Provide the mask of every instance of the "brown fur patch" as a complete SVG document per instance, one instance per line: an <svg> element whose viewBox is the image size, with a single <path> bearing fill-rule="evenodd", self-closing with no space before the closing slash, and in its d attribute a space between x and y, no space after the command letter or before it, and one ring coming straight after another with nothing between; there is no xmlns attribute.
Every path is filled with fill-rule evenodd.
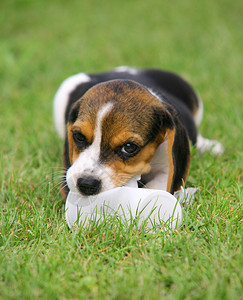
<svg viewBox="0 0 243 300"><path fill-rule="evenodd" d="M81 152L77 147L73 139L73 134L72 130L73 128L73 124L68 123L67 126L68 137L69 153L69 158L71 166L78 157Z"/></svg>
<svg viewBox="0 0 243 300"><path fill-rule="evenodd" d="M65 200L68 194L68 189L66 187L66 183L64 180L61 184L60 190L61 194L61 196L63 199L64 200Z"/></svg>
<svg viewBox="0 0 243 300"><path fill-rule="evenodd" d="M128 140L134 142L139 145L142 146L144 143L144 141L139 134L136 134L128 131L124 129L116 135L114 135L111 139L110 145L112 149L116 148L116 147L121 145L128 141Z"/></svg>
<svg viewBox="0 0 243 300"><path fill-rule="evenodd" d="M80 122L78 119L73 125L71 128L72 131L79 131L86 137L87 141L91 144L94 138L94 126L88 121L86 121Z"/></svg>
<svg viewBox="0 0 243 300"><path fill-rule="evenodd" d="M69 154L70 164L72 165L74 162L78 157L81 152L81 150L77 148L77 147L73 139L73 132L76 131L80 131L85 137L90 144L91 144L94 138L94 131L93 127L95 127L88 121L83 121L77 120L74 124L68 123L67 126L68 138L69 150Z"/></svg>
<svg viewBox="0 0 243 300"><path fill-rule="evenodd" d="M125 184L131 177L142 174L149 173L151 169L150 163L152 160L154 155L157 148L157 143L155 142L145 146L136 156L132 158L125 162L118 158L116 160L112 161L107 164L110 168L112 168L114 172L114 176L113 181L117 187Z"/></svg>
<svg viewBox="0 0 243 300"><path fill-rule="evenodd" d="M73 144L74 144L71 128L72 124L68 123L67 126L68 143L69 151L69 157L70 163L72 166L73 162Z"/></svg>
<svg viewBox="0 0 243 300"><path fill-rule="evenodd" d="M169 164L169 172L167 186L167 192L171 192L171 190L174 172L173 151L172 153L172 150L174 141L175 133L175 129L171 130L168 130L167 133L168 144L167 145L167 149Z"/></svg>

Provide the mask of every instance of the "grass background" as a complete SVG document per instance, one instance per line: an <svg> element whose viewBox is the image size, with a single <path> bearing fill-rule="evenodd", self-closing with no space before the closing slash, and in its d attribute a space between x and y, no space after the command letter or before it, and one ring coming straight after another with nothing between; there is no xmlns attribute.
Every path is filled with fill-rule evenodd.
<svg viewBox="0 0 243 300"><path fill-rule="evenodd" d="M0 167L0 299L242 299L243 278L242 232L243 114L242 91L243 63L242 20L243 10L242 1L180 0L169 1L153 0L148 1L134 0L129 1L121 0L60 1L2 0L0 4ZM200 94L204 102L205 114L200 130L205 137L219 139L225 145L225 154L221 157L193 153L188 186L199 186L200 190L193 205L185 210L185 224L172 235L158 231L145 235L140 230L120 227L116 220L89 228L85 232L77 230L69 232L64 220L64 205L58 190L59 174L62 164L62 144L54 130L52 118L52 98L62 80L75 73L107 70L119 65L128 65L140 67L156 67L175 71L190 81Z"/></svg>

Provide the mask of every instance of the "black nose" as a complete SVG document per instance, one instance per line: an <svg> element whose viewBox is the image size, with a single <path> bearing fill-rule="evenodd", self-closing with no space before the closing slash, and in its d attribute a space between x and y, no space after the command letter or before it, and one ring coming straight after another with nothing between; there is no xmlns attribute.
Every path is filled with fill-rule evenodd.
<svg viewBox="0 0 243 300"><path fill-rule="evenodd" d="M77 187L80 192L85 195L93 195L98 194L101 188L101 181L95 178L90 176L91 177L84 177L78 178L77 183Z"/></svg>

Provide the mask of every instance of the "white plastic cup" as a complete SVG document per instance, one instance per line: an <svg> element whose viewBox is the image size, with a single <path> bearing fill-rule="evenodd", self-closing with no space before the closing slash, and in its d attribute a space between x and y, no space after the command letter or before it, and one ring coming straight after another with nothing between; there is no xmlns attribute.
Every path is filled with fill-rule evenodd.
<svg viewBox="0 0 243 300"><path fill-rule="evenodd" d="M85 224L89 219L102 220L107 215L118 215L122 218L129 221L139 215L139 224L146 220L146 227L151 228L155 225L165 224L165 230L173 230L181 225L183 220L182 211L179 201L171 194L165 191L140 188L124 187L117 187L119 188L112 189L94 196L83 197L79 194L71 192L68 195L65 207L65 216L67 223L70 228L76 223L81 224L81 223Z"/></svg>

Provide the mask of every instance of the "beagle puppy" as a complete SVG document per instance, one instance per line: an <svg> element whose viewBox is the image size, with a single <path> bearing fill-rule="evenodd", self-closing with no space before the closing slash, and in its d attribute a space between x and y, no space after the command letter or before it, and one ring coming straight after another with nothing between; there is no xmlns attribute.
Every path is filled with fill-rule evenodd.
<svg viewBox="0 0 243 300"><path fill-rule="evenodd" d="M65 199L69 191L76 192L86 196L94 195L107 190L125 185L131 178L140 175L139 186L154 189L165 190L173 194L186 182L190 163L190 143L203 151L210 149L216 153L221 153L223 149L220 143L205 139L197 133L197 128L202 118L203 107L201 101L191 86L179 76L170 72L154 69L147 69L143 70L125 67L121 67L109 72L89 75L82 73L73 76L64 81L56 93L54 100L54 120L57 133L65 140L63 158L65 173L65 178L62 183L62 197Z"/></svg>

